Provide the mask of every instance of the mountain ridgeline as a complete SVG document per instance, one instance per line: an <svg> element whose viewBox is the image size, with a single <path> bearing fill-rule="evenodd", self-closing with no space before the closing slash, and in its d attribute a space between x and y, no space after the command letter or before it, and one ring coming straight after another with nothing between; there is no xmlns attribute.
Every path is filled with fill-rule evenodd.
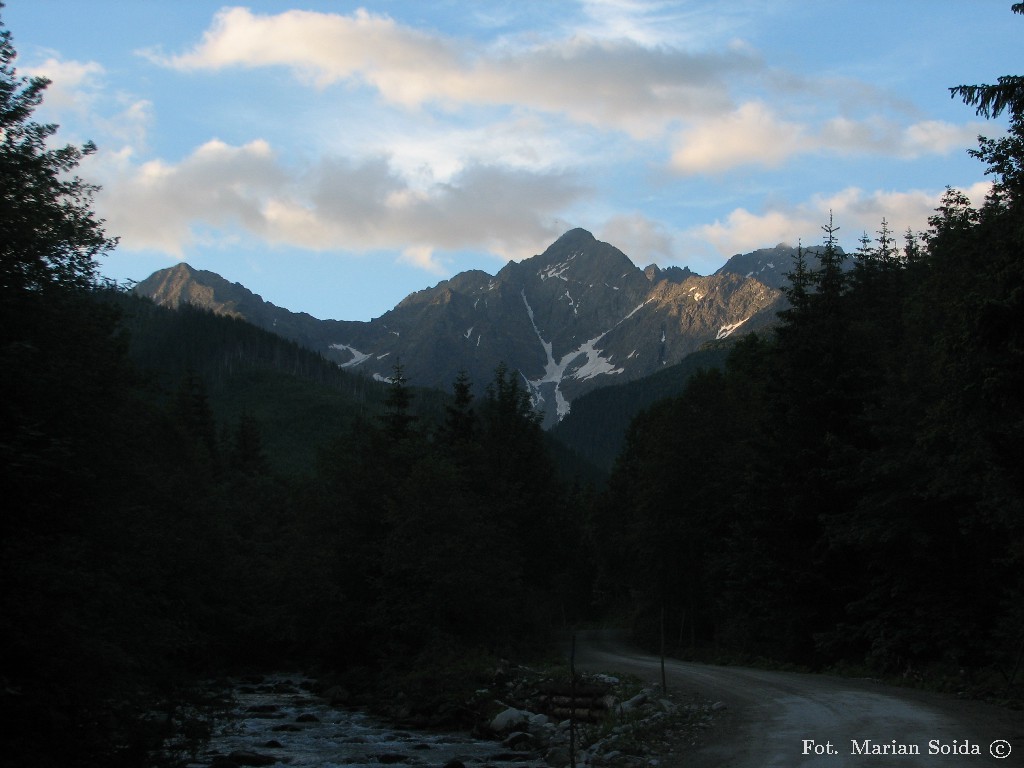
<svg viewBox="0 0 1024 768"><path fill-rule="evenodd" d="M575 399L600 387L640 379L676 363L709 342L768 326L782 306L785 277L792 267L796 249L783 245L734 257L712 276L701 276L682 268L637 267L622 251L579 228L566 232L539 256L508 264L494 276L478 270L463 272L431 288L413 293L381 317L366 321L321 320L274 306L237 284L184 264L157 272L136 286L136 291L167 307L188 303L247 320L310 348L347 370L386 380L400 359L405 375L417 386L448 389L462 370L479 392L489 382L500 363L520 373L548 427L565 417Z"/></svg>

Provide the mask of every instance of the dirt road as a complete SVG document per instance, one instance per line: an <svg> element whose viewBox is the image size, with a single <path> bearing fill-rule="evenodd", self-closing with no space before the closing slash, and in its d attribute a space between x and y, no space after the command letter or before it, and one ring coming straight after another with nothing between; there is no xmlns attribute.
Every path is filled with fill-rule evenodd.
<svg viewBox="0 0 1024 768"><path fill-rule="evenodd" d="M1024 766L1024 713L941 695L885 686L871 681L733 667L721 667L666 660L666 677L669 687L687 694L694 693L725 705L702 743L677 756L679 768L768 768L774 766L853 768L887 766L944 768L948 766ZM660 659L633 650L607 631L577 634L575 663L579 669L633 674L652 682L661 682Z"/></svg>

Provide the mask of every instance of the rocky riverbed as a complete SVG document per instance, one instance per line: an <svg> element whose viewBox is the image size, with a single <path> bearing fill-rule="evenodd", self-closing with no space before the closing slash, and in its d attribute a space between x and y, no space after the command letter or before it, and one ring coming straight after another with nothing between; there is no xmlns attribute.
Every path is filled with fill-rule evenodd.
<svg viewBox="0 0 1024 768"><path fill-rule="evenodd" d="M204 739L183 733L168 743L168 755L187 768L229 768L266 765L375 768L389 764L454 768L482 768L486 766L525 766L529 768L562 768L569 765L635 768L659 765L712 726L723 705L686 699L631 681L604 675L590 675L572 684L521 668L503 676L500 684L477 691L473 706L487 714L470 733L406 729L339 703L345 697L299 674L278 674L222 682L218 693L221 705L190 721L205 723Z"/></svg>

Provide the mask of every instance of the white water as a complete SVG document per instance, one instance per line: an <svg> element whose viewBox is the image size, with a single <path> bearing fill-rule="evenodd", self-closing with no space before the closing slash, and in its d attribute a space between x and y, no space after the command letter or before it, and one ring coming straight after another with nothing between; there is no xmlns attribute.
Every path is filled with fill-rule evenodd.
<svg viewBox="0 0 1024 768"><path fill-rule="evenodd" d="M398 730L362 712L336 708L300 687L304 680L300 675L269 675L258 685L237 684L233 686L234 703L227 717L216 721L211 741L189 765L197 768L209 766L216 756L241 751L277 758L277 765L332 767L339 766L364 766L376 768L383 764L418 766L443 766L450 761L459 760L468 767L496 764L541 768L545 762L535 756L506 749L498 742L473 739L466 734Z"/></svg>

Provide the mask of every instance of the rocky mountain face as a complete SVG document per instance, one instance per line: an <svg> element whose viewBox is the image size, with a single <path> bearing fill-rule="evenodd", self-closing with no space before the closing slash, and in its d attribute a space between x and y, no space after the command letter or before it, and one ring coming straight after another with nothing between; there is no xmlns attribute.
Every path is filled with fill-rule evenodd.
<svg viewBox="0 0 1024 768"><path fill-rule="evenodd" d="M467 371L479 395L501 362L521 373L550 427L568 412L573 399L600 386L641 378L681 359L709 341L773 323L796 249L784 245L734 257L712 276L701 276L682 268L636 267L624 253L579 228L564 234L543 253L520 262L510 262L495 275L471 270L411 295L381 317L367 322L322 320L282 309L213 273L194 270L184 264L156 273L136 286L136 291L170 307L187 302L242 318L304 344L346 368L379 378L391 377L398 362L411 384L449 389L461 369Z"/></svg>

